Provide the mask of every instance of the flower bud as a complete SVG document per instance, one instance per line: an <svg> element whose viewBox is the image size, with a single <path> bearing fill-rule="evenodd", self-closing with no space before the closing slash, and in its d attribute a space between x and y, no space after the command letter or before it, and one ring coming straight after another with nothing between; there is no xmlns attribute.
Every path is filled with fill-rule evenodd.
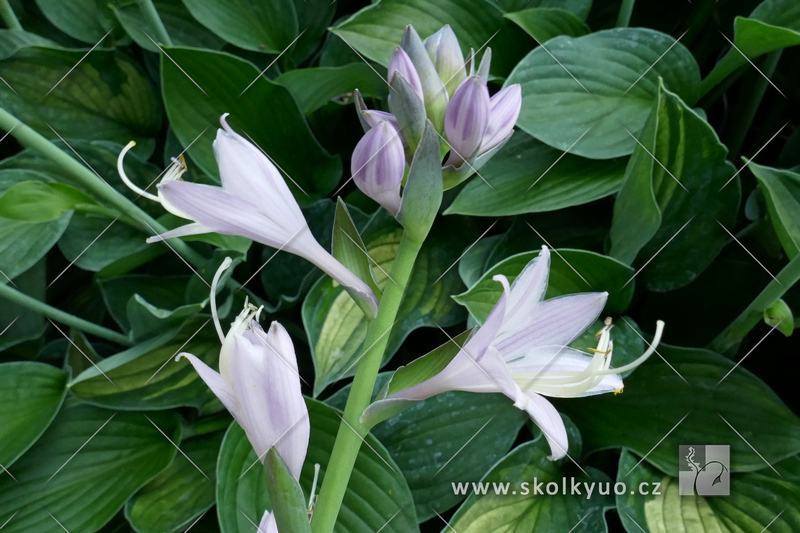
<svg viewBox="0 0 800 533"><path fill-rule="evenodd" d="M394 217L398 212L401 204L400 190L405 168L405 156L402 142L398 129L388 121L380 121L376 126L370 129L358 143L353 153L351 164L351 170L353 178L358 188L368 196L380 204Z"/></svg>
<svg viewBox="0 0 800 533"><path fill-rule="evenodd" d="M481 154L486 152L503 142L512 132L521 108L521 88L519 84L515 84L503 89L490 98L490 106L489 119L486 131L479 150Z"/></svg>
<svg viewBox="0 0 800 533"><path fill-rule="evenodd" d="M489 117L490 100L488 89L485 82L476 76L465 79L457 88L447 108L445 116L445 130L451 149L451 154L447 163L457 166L474 155L480 146L487 128Z"/></svg>
<svg viewBox="0 0 800 533"><path fill-rule="evenodd" d="M448 93L451 97L457 87L466 76L465 61L456 36L448 24L437 32L425 39L424 44L438 74L447 89Z"/></svg>
<svg viewBox="0 0 800 533"><path fill-rule="evenodd" d="M421 101L424 101L424 97L422 85L417 71L408 54L401 48L397 47L392 54L389 62L388 71L388 80L391 85L394 76L399 74L407 81L414 91L419 97Z"/></svg>

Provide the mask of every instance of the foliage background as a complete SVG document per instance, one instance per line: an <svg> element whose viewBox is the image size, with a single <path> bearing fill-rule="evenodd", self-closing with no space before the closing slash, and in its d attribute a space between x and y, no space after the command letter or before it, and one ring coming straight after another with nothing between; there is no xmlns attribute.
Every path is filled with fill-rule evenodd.
<svg viewBox="0 0 800 533"><path fill-rule="evenodd" d="M523 85L523 111L513 140L473 179L446 194L443 213L422 253L390 342L386 375L483 319L499 295L492 274L516 275L543 243L556 249L548 296L591 290L609 290L607 313L615 318L616 366L640 354L657 318L667 323L663 350L627 379L624 395L556 401L570 421L573 461L549 462L538 430L503 397L447 393L376 427L361 455L339 522L340 531L426 531L493 531L800 531L800 405L796 396L797 348L790 337L800 300L796 282L800 231L800 136L797 132L800 6L784 0L636 2L628 28L615 28L622 3L585 0L383 0L371 6L340 0L154 1L174 46L157 45L157 33L133 0L10 1L23 29L0 30L0 105L169 228L181 222L128 191L116 177L116 155L131 138L138 142L125 168L144 187L184 149L192 181L218 182L211 146L219 115L229 111L231 124L265 150L288 176L318 240L329 244L336 196L346 198L373 261L388 271L401 229L347 181L350 155L362 132L351 101L359 87L372 107L386 108L385 65L406 24L414 24L423 37L450 23L466 50L490 44L493 55L492 88L515 82ZM209 235L191 240L189 263L168 247L143 242L153 232L108 202L109 193L86 187L69 168L32 149L4 117L6 135L0 143L0 265L6 286L125 336L119 343L82 332L6 299L0 307L0 520L3 531L254 531L267 497L246 438L187 363L172 363L175 352L190 351L214 366L220 346L209 321L207 282L226 254L241 260L234 276L245 288L223 292L225 310L240 308L245 295L266 306L268 320L280 320L293 335L312 416L312 445L301 483L308 492L313 462L326 463L353 368L366 326L348 296L301 259L237 238ZM457 497L450 482L549 479L584 475L600 480L661 481L664 495L603 497ZM732 496L697 500L675 496L679 443L731 445ZM584 350L595 343L591 331L574 344ZM760 316L780 296L787 308L771 308L766 324ZM757 321L734 322L746 308Z"/></svg>

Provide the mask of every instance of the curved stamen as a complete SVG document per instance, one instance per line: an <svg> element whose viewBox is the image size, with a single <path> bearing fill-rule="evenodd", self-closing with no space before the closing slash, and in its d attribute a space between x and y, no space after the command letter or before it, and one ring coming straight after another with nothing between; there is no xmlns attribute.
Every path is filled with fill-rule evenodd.
<svg viewBox="0 0 800 533"><path fill-rule="evenodd" d="M135 192L140 195L151 200L161 203L161 201L158 196L152 194L140 188L129 179L124 170L123 164L123 160L128 151L129 151L136 145L135 141L130 141L123 149L118 156L117 165L118 172L122 180L126 185L128 187Z"/></svg>
<svg viewBox="0 0 800 533"><path fill-rule="evenodd" d="M216 272L212 281L210 295L210 303L212 315L215 327L221 342L221 343L225 344L225 335L221 327L219 320L216 303L216 296L217 288L220 279L225 270L226 270L231 266L232 262L231 257L226 257Z"/></svg>
<svg viewBox="0 0 800 533"><path fill-rule="evenodd" d="M664 327L664 322L659 320L657 323L656 331L653 340L648 349L644 354L632 362L621 367L605 370L598 372L598 375L619 374L634 369L646 361L654 352L661 339Z"/></svg>

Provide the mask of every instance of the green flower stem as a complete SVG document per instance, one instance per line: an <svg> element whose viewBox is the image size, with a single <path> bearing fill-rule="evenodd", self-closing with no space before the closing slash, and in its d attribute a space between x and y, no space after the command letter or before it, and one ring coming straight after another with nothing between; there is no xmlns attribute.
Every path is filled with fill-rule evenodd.
<svg viewBox="0 0 800 533"><path fill-rule="evenodd" d="M800 278L800 253L791 260L740 315L724 330L713 340L709 347L713 351L723 353L736 346L763 318L763 313L785 294Z"/></svg>
<svg viewBox="0 0 800 533"><path fill-rule="evenodd" d="M120 212L136 221L138 228L148 234L154 233L161 233L168 231L162 225L90 170L53 144L53 143L19 120L4 109L0 107L0 128L10 133L24 146L37 151L45 157L58 164L86 187ZM170 246L190 263L198 268L205 262L204 258L185 243L177 239L170 240Z"/></svg>
<svg viewBox="0 0 800 533"><path fill-rule="evenodd" d="M0 298L1 298L29 309L42 314L56 321L84 332L125 346L130 346L133 344L127 336L85 320L51 306L27 295L12 287L7 284L0 284Z"/></svg>
<svg viewBox="0 0 800 533"><path fill-rule="evenodd" d="M8 29L17 30L21 30L23 29L20 23L8 2L8 0L0 0L0 16L3 20Z"/></svg>
<svg viewBox="0 0 800 533"><path fill-rule="evenodd" d="M144 17L155 30L155 38L162 44L168 46L172 46L173 44L163 23L154 5L152 0L139 0L139 6Z"/></svg>
<svg viewBox="0 0 800 533"><path fill-rule="evenodd" d="M328 467L325 473L312 523L312 532L317 533L332 533L353 467L363 440L369 429L360 423L360 416L371 402L373 390L392 328L411 273L422 243L413 241L404 231L391 271L391 279L388 280L381 299L377 316L369 325L364 346L367 350L357 368Z"/></svg>
<svg viewBox="0 0 800 533"><path fill-rule="evenodd" d="M623 0L618 16L616 27L627 27L629 24L633 9L634 8L635 0Z"/></svg>
<svg viewBox="0 0 800 533"><path fill-rule="evenodd" d="M728 135L726 144L729 150L729 160L735 161L741 149L745 137L748 132L765 93L769 83L768 78L771 78L778 64L782 54L782 48L766 55L762 63L761 71L764 75L758 75L754 83L743 84L740 96L732 116L734 117L732 123L727 127Z"/></svg>

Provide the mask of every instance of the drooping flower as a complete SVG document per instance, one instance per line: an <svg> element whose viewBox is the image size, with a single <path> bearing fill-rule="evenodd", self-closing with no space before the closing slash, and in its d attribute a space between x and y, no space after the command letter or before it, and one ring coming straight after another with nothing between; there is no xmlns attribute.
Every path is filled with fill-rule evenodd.
<svg viewBox="0 0 800 533"><path fill-rule="evenodd" d="M385 208L392 216L396 216L400 208L401 202L400 191L405 169L405 157L403 144L397 127L390 120L380 120L362 138L357 145L353 153L351 163L351 170L354 181L360 190Z"/></svg>
<svg viewBox="0 0 800 533"><path fill-rule="evenodd" d="M344 286L369 317L373 318L377 310L377 300L370 287L328 253L314 238L300 208L280 173L261 150L233 131L227 123L225 113L220 120L222 128L218 130L213 146L219 169L222 188L179 180L186 168L181 161L174 162L158 186L157 196L137 188L126 176L123 167L123 158L133 143L124 148L118 159L118 170L124 182L138 194L159 202L170 212L177 216L194 222L147 239L150 243L177 237L213 232L230 235L238 235L307 259Z"/></svg>
<svg viewBox="0 0 800 533"><path fill-rule="evenodd" d="M623 384L620 374L637 367L653 353L663 332L663 322L658 322L653 342L644 354L631 363L617 368L610 368L613 349L610 333L610 320L598 334L599 342L592 356L567 346L595 321L606 301L607 293L584 293L543 300L548 281L550 256L544 246L539 256L527 265L510 287L505 276L499 275L493 278L504 286L504 292L484 323L467 341L459 352L441 372L428 380L388 396L383 402L402 400L422 400L443 392L454 390L483 393L501 393L513 400L516 407L525 410L542 431L551 447L550 459L555 460L566 456L568 444L566 429L558 412L544 396L559 397L578 397L621 391Z"/></svg>
<svg viewBox="0 0 800 533"><path fill-rule="evenodd" d="M302 395L296 357L291 339L285 329L277 322L273 322L266 333L257 322L261 309L247 304L233 322L227 334L223 333L218 316L215 296L221 275L232 263L227 257L213 278L210 305L215 327L222 343L219 360L219 372L215 371L191 353L180 353L175 359L187 358L203 380L220 400L245 432L259 459L263 462L269 449L274 447L295 477L299 478L308 447L310 427L307 407Z"/></svg>

